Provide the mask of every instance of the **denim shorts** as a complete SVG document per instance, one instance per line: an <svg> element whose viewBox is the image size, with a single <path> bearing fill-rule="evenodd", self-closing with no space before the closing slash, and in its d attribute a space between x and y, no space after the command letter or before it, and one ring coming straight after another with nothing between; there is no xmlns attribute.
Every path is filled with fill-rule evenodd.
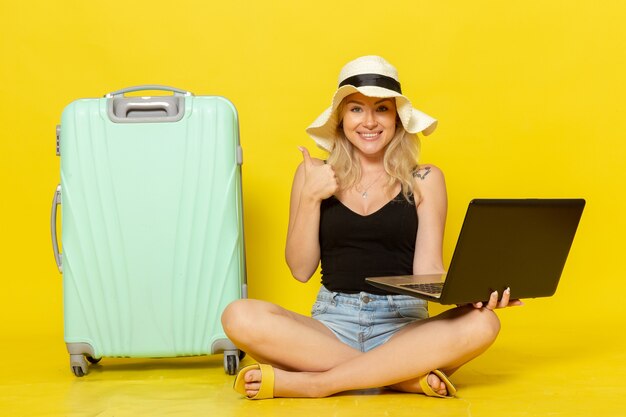
<svg viewBox="0 0 626 417"><path fill-rule="evenodd" d="M428 318L427 302L413 297L402 295L377 295L364 292L356 294L351 294L332 292L322 286L318 294L317 299L312 308L311 316L325 325L343 342L356 349L365 352L370 350L386 342L397 332L406 325L417 320Z"/></svg>

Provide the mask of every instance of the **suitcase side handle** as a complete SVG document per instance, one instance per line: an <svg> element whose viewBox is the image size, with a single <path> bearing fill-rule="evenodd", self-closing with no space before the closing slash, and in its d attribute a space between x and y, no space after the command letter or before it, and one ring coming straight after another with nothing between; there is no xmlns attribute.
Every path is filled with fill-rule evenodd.
<svg viewBox="0 0 626 417"><path fill-rule="evenodd" d="M193 95L191 92L184 90L168 86L147 84L145 85L141 85L128 87L109 93L104 96L106 98L111 98L119 96L122 96L126 93L139 91L152 90L156 90L163 91L172 92L176 95L189 96Z"/></svg>
<svg viewBox="0 0 626 417"><path fill-rule="evenodd" d="M53 251L55 259L59 272L62 273L62 255L59 250L59 246L57 236L57 226L56 228L57 220L57 209L61 202L61 185L59 184L56 188L54 195L52 204L51 217L51 231Z"/></svg>

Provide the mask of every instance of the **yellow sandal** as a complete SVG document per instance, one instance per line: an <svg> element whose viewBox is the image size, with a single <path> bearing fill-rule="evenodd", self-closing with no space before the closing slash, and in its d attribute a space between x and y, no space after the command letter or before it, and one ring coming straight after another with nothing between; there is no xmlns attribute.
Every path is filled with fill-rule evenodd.
<svg viewBox="0 0 626 417"><path fill-rule="evenodd" d="M248 399L267 399L274 398L274 370L271 365L257 364L247 366L240 370L235 379L233 389L244 396ZM262 375L261 380L261 385L257 394L252 397L247 397L245 385L246 383L245 378L245 374L249 371L255 369L259 369Z"/></svg>
<svg viewBox="0 0 626 417"><path fill-rule="evenodd" d="M425 395L433 397L448 398L453 398L457 391L453 384L443 372L439 370L434 370L420 378L419 383ZM433 389L428 383L428 377L431 373L435 374L445 385L447 390L448 395L442 395L437 393Z"/></svg>

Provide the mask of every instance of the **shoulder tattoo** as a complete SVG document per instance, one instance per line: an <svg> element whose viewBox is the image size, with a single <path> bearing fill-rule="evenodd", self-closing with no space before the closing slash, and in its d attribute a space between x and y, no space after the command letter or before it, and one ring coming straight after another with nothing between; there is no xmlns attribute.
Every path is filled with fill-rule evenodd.
<svg viewBox="0 0 626 417"><path fill-rule="evenodd" d="M424 180L427 175L431 172L431 167L424 167L414 171L413 176L422 180Z"/></svg>

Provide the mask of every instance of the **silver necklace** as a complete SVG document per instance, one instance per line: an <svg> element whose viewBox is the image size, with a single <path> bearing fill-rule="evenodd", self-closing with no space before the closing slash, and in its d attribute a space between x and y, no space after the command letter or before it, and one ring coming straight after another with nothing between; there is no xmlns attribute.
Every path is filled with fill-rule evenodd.
<svg viewBox="0 0 626 417"><path fill-rule="evenodd" d="M359 189L359 187L355 187L355 190L360 193L363 199L367 199L368 197L368 190L380 179L382 175L385 171L381 171L381 173L368 185L363 189Z"/></svg>

